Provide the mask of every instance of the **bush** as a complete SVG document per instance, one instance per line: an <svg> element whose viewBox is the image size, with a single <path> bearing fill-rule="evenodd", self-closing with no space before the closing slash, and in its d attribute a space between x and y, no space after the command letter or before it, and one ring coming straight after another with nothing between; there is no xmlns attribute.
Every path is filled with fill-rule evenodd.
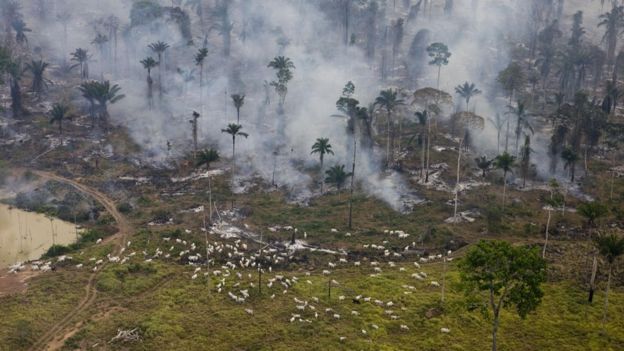
<svg viewBox="0 0 624 351"><path fill-rule="evenodd" d="M49 258L58 256L66 254L72 251L72 248L62 245L52 245L43 256L45 258Z"/></svg>
<svg viewBox="0 0 624 351"><path fill-rule="evenodd" d="M117 209L120 213L125 214L127 214L131 212L133 208L132 209L132 205L126 202L124 202L117 205Z"/></svg>

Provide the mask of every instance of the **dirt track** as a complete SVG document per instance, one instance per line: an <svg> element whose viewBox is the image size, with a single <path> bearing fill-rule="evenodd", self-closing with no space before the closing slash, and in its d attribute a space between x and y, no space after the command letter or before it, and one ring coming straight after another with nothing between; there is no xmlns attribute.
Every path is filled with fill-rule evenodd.
<svg viewBox="0 0 624 351"><path fill-rule="evenodd" d="M97 293L95 286L96 279L103 267L102 265L98 271L91 274L85 289L85 295L75 308L66 315L37 340L33 344L30 350L34 351L39 350L59 350L63 345L65 340L76 332L71 328L73 319L82 312L91 306L96 299ZM122 247L126 245L127 239L132 231L132 227L122 214L118 211L114 202L105 195L97 190L73 180L59 176L50 172L40 171L32 171L37 175L45 180L52 180L69 185L81 192L92 197L103 205L108 212L117 222L118 232L113 235L105 241L115 243L115 254L118 254Z"/></svg>

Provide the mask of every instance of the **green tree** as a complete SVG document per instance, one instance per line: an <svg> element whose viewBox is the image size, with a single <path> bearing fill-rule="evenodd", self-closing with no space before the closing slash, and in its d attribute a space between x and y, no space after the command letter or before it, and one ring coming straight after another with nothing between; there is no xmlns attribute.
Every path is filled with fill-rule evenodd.
<svg viewBox="0 0 624 351"><path fill-rule="evenodd" d="M594 228L596 225L596 221L602 217L606 216L608 213L608 207L605 205L597 201L592 202L586 202L581 204L577 206L577 211L580 215L586 219L586 223L589 228Z"/></svg>
<svg viewBox="0 0 624 351"><path fill-rule="evenodd" d="M66 120L71 119L70 113L70 108L68 105L61 103L55 103L50 111L50 124L58 123L60 141L60 145L63 146L63 122Z"/></svg>
<svg viewBox="0 0 624 351"><path fill-rule="evenodd" d="M434 65L438 67L437 82L437 89L439 90L440 86L440 82L441 70L442 66L448 65L451 54L448 48L445 44L439 42L435 42L428 46L426 50L428 54L432 59L429 63L430 65Z"/></svg>
<svg viewBox="0 0 624 351"><path fill-rule="evenodd" d="M246 138L250 135L242 131L243 126L239 124L231 123L229 123L226 129L221 129L222 133L226 133L231 135L232 139L232 157L234 160L235 156L235 145L236 137L238 136L242 136Z"/></svg>
<svg viewBox="0 0 624 351"><path fill-rule="evenodd" d="M126 95L120 94L121 88L116 84L112 84L108 81L98 82L100 81L89 81L81 84L78 88L91 105L92 117L95 118L98 113L101 121L105 126L109 116L108 109L108 104L114 104L123 99Z"/></svg>
<svg viewBox="0 0 624 351"><path fill-rule="evenodd" d="M571 182L574 182L575 176L576 163L579 159L579 157L577 153L571 148L573 147L566 147L561 153L561 157L564 161L564 169L568 169L570 173L570 178Z"/></svg>
<svg viewBox="0 0 624 351"><path fill-rule="evenodd" d="M540 304L543 293L541 285L546 279L546 263L540 256L537 249L521 246L517 247L503 241L481 241L471 248L459 264L461 287L472 305L481 307L482 312L489 314L490 309L493 316L492 321L492 351L497 351L497 334L500 322L500 313L503 308L515 308L520 317L524 318Z"/></svg>
<svg viewBox="0 0 624 351"><path fill-rule="evenodd" d="M486 177L486 173L490 168L493 162L493 160L489 160L486 156L482 156L474 159L477 166L482 172L482 177L484 178Z"/></svg>
<svg viewBox="0 0 624 351"><path fill-rule="evenodd" d="M328 169L325 173L326 175L325 182L335 185L339 193L346 182L348 178L352 176L352 173L345 172L345 165L336 165Z"/></svg>
<svg viewBox="0 0 624 351"><path fill-rule="evenodd" d="M504 210L505 204L506 195L507 179L507 173L511 172L516 160L516 158L505 151L504 153L496 157L493 163L496 168L502 170L504 174L503 180L504 186L503 191L502 206Z"/></svg>
<svg viewBox="0 0 624 351"><path fill-rule="evenodd" d="M392 138L393 149L394 147L394 134L392 131L392 115L395 110L400 106L405 105L405 102L401 99L398 98L398 91L391 89L382 90L379 95L374 102L374 106L385 109L387 118L387 136L386 159L386 166L390 166L390 158L394 159L394 155L391 152L390 143Z"/></svg>
<svg viewBox="0 0 624 351"><path fill-rule="evenodd" d="M524 103L518 100L517 106L508 106L509 111L508 113L513 115L516 117L515 138L515 149L516 155L518 152L519 144L519 140L524 130L529 130L533 135L534 130L529 120L530 115L528 112Z"/></svg>
<svg viewBox="0 0 624 351"><path fill-rule="evenodd" d="M617 259L624 254L624 237L612 233L610 234L604 234L597 236L594 240L594 242L601 256L602 256L607 260L608 268L608 275L607 284L605 292L605 302L602 322L603 330L607 319L609 294L612 277L613 267Z"/></svg>
<svg viewBox="0 0 624 351"><path fill-rule="evenodd" d="M599 16L600 22L598 23L598 27L605 27L605 33L602 40L605 41L607 45L607 62L609 66L613 65L614 63L616 48L618 39L624 26L624 7L620 6L614 6L611 11L609 11Z"/></svg>
<svg viewBox="0 0 624 351"><path fill-rule="evenodd" d="M32 76L32 84L31 91L38 94L41 94L47 86L49 80L45 78L45 70L49 67L49 63L45 62L42 60L32 60L31 62L26 64L25 69L31 72Z"/></svg>
<svg viewBox="0 0 624 351"><path fill-rule="evenodd" d="M208 149L205 149L199 152L197 156L196 167L200 167L204 165L207 167L205 168L210 168L210 164L219 160L220 156L217 150L216 150L212 148Z"/></svg>
<svg viewBox="0 0 624 351"><path fill-rule="evenodd" d="M77 63L71 67L78 67L79 65L80 69L81 79L88 79L89 77L88 62L90 58L88 54L88 50L80 48L78 48L70 55L72 56L71 60L77 62Z"/></svg>
<svg viewBox="0 0 624 351"><path fill-rule="evenodd" d="M243 94L234 94L230 96L232 97L231 98L234 106L237 112L237 123L240 123L240 110L241 108L244 104L245 95Z"/></svg>
<svg viewBox="0 0 624 351"><path fill-rule="evenodd" d="M507 93L509 97L509 103L511 104L514 94L524 86L526 78L521 66L517 62L512 62L502 71L498 75L497 80L502 87Z"/></svg>
<svg viewBox="0 0 624 351"><path fill-rule="evenodd" d="M319 154L320 162L320 169L321 177L323 173L324 156L327 154L334 154L333 150L328 138L317 138L315 142L312 146L311 154ZM323 189L325 180L322 176L321 185L321 194L323 193Z"/></svg>

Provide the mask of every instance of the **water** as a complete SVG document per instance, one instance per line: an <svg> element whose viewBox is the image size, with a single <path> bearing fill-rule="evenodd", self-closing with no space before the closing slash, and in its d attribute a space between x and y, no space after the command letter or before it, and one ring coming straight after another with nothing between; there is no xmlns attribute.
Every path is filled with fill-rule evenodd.
<svg viewBox="0 0 624 351"><path fill-rule="evenodd" d="M4 268L11 264L21 261L34 260L40 258L48 249L53 243L57 244L66 245L75 241L77 236L75 226L71 223L66 222L56 219L52 219L44 215L20 210L15 208L10 209L8 205L0 204L0 268Z"/></svg>

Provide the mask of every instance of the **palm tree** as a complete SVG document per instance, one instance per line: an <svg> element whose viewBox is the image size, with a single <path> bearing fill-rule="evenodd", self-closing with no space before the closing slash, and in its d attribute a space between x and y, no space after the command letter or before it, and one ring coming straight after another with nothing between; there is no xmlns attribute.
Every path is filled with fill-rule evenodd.
<svg viewBox="0 0 624 351"><path fill-rule="evenodd" d="M472 83L465 82L463 85L459 85L455 88L455 92L463 98L466 102L466 109L468 109L469 103L471 98L482 93L482 91L476 88L476 84Z"/></svg>
<svg viewBox="0 0 624 351"><path fill-rule="evenodd" d="M165 52L169 47L169 44L166 43L162 41L158 41L148 45L148 46L153 52L157 54L159 66L158 74L159 72L158 80L159 92L159 96L162 97L162 71L163 67L161 63L163 62L163 56Z"/></svg>
<svg viewBox="0 0 624 351"><path fill-rule="evenodd" d="M81 77L83 80L88 78L89 75L88 70L88 61L89 59L88 50L80 48L78 48L70 55L72 56L71 61L77 62L73 67L80 66Z"/></svg>
<svg viewBox="0 0 624 351"><path fill-rule="evenodd" d="M574 182L575 176L575 168L576 163L579 159L579 157L577 153L570 147L566 147L561 153L561 157L564 161L564 169L569 169L571 179L571 182Z"/></svg>
<svg viewBox="0 0 624 351"><path fill-rule="evenodd" d="M18 44L26 44L29 42L25 33L29 32L33 31L32 30L28 28L26 24L21 18L16 18L11 24L12 27L16 34L15 35L15 39Z"/></svg>
<svg viewBox="0 0 624 351"><path fill-rule="evenodd" d="M329 154L333 155L334 153L331 145L328 138L317 138L315 142L312 146L311 154L319 153L320 162L320 168L321 176L323 173L324 155ZM321 195L323 192L324 182L324 178L322 178L321 185Z"/></svg>
<svg viewBox="0 0 624 351"><path fill-rule="evenodd" d="M609 293L612 275L613 266L617 259L624 254L624 237L612 233L610 234L604 234L597 237L594 241L599 253L607 260L608 266L608 275L607 284L605 292L605 303L602 323L603 329L607 319Z"/></svg>
<svg viewBox="0 0 624 351"><path fill-rule="evenodd" d="M325 182L335 185L339 193L346 182L348 178L352 176L352 173L345 173L345 165L336 165L328 169L325 173L326 175Z"/></svg>
<svg viewBox="0 0 624 351"><path fill-rule="evenodd" d="M614 62L617 42L622 29L624 26L624 7L620 6L614 6L611 11L609 11L599 16L600 21L597 27L605 27L605 33L602 40L605 41L607 45L607 63L610 67Z"/></svg>
<svg viewBox="0 0 624 351"><path fill-rule="evenodd" d="M511 172L513 167L515 163L516 157L511 155L505 151L504 153L496 157L493 163L496 168L502 170L504 173L504 177L503 179L504 183L502 203L503 210L505 206L506 190L507 184L506 177L508 172Z"/></svg>
<svg viewBox="0 0 624 351"><path fill-rule="evenodd" d="M227 133L231 135L232 136L232 140L233 150L232 157L234 160L235 156L235 141L237 136L242 136L246 138L249 136L247 133L241 131L243 127L242 125L233 123L229 123L226 129L221 129L222 133Z"/></svg>
<svg viewBox="0 0 624 351"><path fill-rule="evenodd" d="M580 215L586 219L586 223L589 228L595 228L596 222L599 218L603 217L608 214L608 210L607 206L599 202L593 201L595 202L586 202L581 204L577 207L577 211Z"/></svg>
<svg viewBox="0 0 624 351"><path fill-rule="evenodd" d="M237 112L237 123L240 123L240 110L241 108L244 104L245 95L243 94L234 94L230 96L232 100L235 108Z"/></svg>
<svg viewBox="0 0 624 351"><path fill-rule="evenodd" d="M67 11L65 11L57 14L56 18L63 26L64 41L63 50L67 50L67 37L68 39L67 28L69 23L71 19L71 13Z"/></svg>
<svg viewBox="0 0 624 351"><path fill-rule="evenodd" d="M117 84L111 85L109 81L104 81L102 82L96 81L83 82L79 87L79 89L91 105L92 117L96 118L96 111L99 110L99 117L105 126L109 115L107 107L109 103L114 104L124 98L125 98L125 95L119 93L121 89Z"/></svg>
<svg viewBox="0 0 624 351"><path fill-rule="evenodd" d="M506 121L502 118L501 114L497 113L494 119L489 118L489 120L494 126L497 131L497 153L501 152L500 151L500 137L501 133Z"/></svg>
<svg viewBox="0 0 624 351"><path fill-rule="evenodd" d="M44 76L46 68L49 67L49 63L40 60L36 61L34 60L31 62L26 64L26 70L30 71L33 75L32 84L32 91L38 94L42 93L47 86L48 80Z"/></svg>
<svg viewBox="0 0 624 351"><path fill-rule="evenodd" d="M50 114L50 123L52 124L57 123L59 128L59 132L60 142L61 146L63 146L63 121L72 118L69 114L70 109L68 105L61 103L55 103L52 107Z"/></svg>
<svg viewBox="0 0 624 351"><path fill-rule="evenodd" d="M395 109L400 106L405 104L403 100L398 98L398 91L391 89L382 90L379 95L374 102L374 106L385 109L387 118L387 137L386 160L386 166L390 166L390 162L391 154L390 147L391 135L394 136L394 133L391 133L391 129L392 114ZM391 141L394 147L394 140Z"/></svg>
<svg viewBox="0 0 624 351"><path fill-rule="evenodd" d="M152 107L153 103L153 95L152 91L153 81L151 77L151 70L155 67L159 65L159 62L156 62L152 57L148 57L144 59L140 61L140 62L147 71L147 75L148 95L148 104L150 108Z"/></svg>
<svg viewBox="0 0 624 351"><path fill-rule="evenodd" d="M217 150L216 150L212 148L208 149L205 149L199 152L197 156L196 167L200 167L204 165L207 167L205 168L210 168L210 164L219 160L220 156Z"/></svg>
<svg viewBox="0 0 624 351"><path fill-rule="evenodd" d="M490 168L493 162L493 160L489 160L486 156L482 156L474 159L477 166L482 172L482 177L484 178L486 177L486 173Z"/></svg>
<svg viewBox="0 0 624 351"><path fill-rule="evenodd" d="M208 49L206 48L200 48L194 58L195 64L196 65L200 67L200 87L203 87L203 76L204 62L208 54Z"/></svg>
<svg viewBox="0 0 624 351"><path fill-rule="evenodd" d="M526 109L526 105L519 100L516 107L508 106L509 111L508 113L516 116L516 121L515 136L516 140L515 145L515 152L517 155L519 144L519 139L524 129L528 129L533 135L534 131L533 128L529 121L529 114Z"/></svg>
<svg viewBox="0 0 624 351"><path fill-rule="evenodd" d="M105 35L101 33L97 33L95 38L91 41L91 44L93 44L97 46L99 50L101 55L101 59L104 59L104 46L109 40L109 38Z"/></svg>

